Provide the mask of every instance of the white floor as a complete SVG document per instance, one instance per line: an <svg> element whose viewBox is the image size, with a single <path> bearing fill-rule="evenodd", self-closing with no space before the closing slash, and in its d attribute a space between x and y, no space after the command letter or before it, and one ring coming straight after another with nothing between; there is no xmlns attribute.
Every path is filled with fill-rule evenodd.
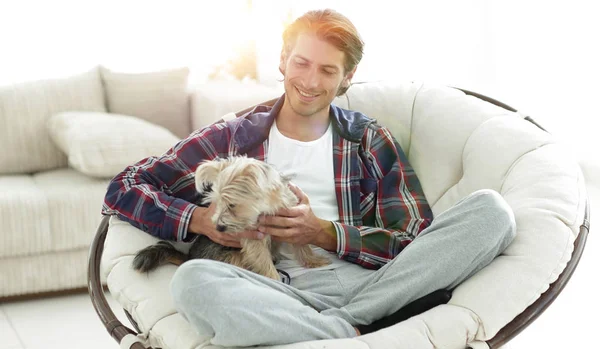
<svg viewBox="0 0 600 349"><path fill-rule="evenodd" d="M52 349L57 348L115 349L119 347L106 331L97 316L87 294L0 304L0 349ZM577 270L563 292L544 314L523 332L508 344L511 349L554 348L598 348L597 332L599 328L600 300L600 289L596 288L598 275L597 268L600 264L600 241L592 218L592 227L586 248ZM131 327L120 307L107 295L109 303L121 322ZM597 203L596 207L600 207L600 190L589 187L592 204Z"/></svg>
<svg viewBox="0 0 600 349"><path fill-rule="evenodd" d="M48 349L61 348L118 349L119 345L112 338L105 329L97 316L87 293L82 294L27 301L6 303L0 304L0 349ZM124 313L107 292L107 299L111 307L121 322L131 327Z"/></svg>

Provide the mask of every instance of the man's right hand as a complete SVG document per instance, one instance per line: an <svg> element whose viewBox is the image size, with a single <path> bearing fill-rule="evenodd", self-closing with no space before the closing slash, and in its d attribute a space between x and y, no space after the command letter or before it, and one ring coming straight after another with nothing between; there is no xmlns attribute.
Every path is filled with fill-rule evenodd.
<svg viewBox="0 0 600 349"><path fill-rule="evenodd" d="M241 248L240 240L244 238L249 239L260 239L264 238L264 234L256 230L250 230L235 234L217 231L215 226L212 222L211 217L214 215L215 207L212 202L208 208L200 207L195 208L192 214L192 217L188 229L189 232L193 233L206 235L211 241L227 247Z"/></svg>

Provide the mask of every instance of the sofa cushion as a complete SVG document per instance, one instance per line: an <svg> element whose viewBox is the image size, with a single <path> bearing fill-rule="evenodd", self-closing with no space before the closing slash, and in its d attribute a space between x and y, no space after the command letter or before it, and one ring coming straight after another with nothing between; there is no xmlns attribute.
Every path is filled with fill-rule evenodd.
<svg viewBox="0 0 600 349"><path fill-rule="evenodd" d="M182 139L191 133L188 92L187 88L189 69L184 68L145 73L120 73L101 67L102 78L106 93L108 111L112 113L135 116L166 128Z"/></svg>
<svg viewBox="0 0 600 349"><path fill-rule="evenodd" d="M92 112L63 112L55 115L48 120L48 129L52 139L56 144L68 157L69 166L89 176L101 178L112 178L127 167L147 157L161 155L177 143L180 139L165 128L136 117L116 114Z"/></svg>
<svg viewBox="0 0 600 349"><path fill-rule="evenodd" d="M65 251L51 252L11 257L1 257L0 280L0 298L45 292L82 288L87 285L87 264L89 253L89 246ZM105 283L104 279L100 280Z"/></svg>
<svg viewBox="0 0 600 349"><path fill-rule="evenodd" d="M0 219L3 227L0 236L0 258L30 255L55 251L62 251L88 247L101 219L100 211L108 181L90 178L72 169L63 168L56 170L40 172L33 175L0 176Z"/></svg>
<svg viewBox="0 0 600 349"><path fill-rule="evenodd" d="M94 69L86 73L68 78L29 82L0 88L0 128L2 132L0 139L0 174L15 174L30 173L63 167L67 166L67 158L52 142L46 129L45 122L50 116L63 111L77 110L86 111L105 111L104 94L98 69Z"/></svg>
<svg viewBox="0 0 600 349"><path fill-rule="evenodd" d="M251 81L240 82L240 81L218 80L192 87L191 102L192 113L191 115L192 129L196 130L218 121L222 116L232 112L235 113L258 104L280 97L283 93L283 87L274 87L262 85Z"/></svg>

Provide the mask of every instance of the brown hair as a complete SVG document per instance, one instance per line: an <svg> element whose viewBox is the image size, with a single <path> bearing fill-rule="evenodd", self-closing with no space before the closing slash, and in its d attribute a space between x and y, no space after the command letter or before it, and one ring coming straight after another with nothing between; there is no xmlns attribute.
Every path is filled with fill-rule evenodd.
<svg viewBox="0 0 600 349"><path fill-rule="evenodd" d="M331 44L344 53L344 74L346 74L354 69L362 59L364 43L355 27L349 19L336 11L329 9L310 11L298 18L288 26L283 33L283 43L282 52L289 53L298 35L303 32L313 32L321 39ZM339 96L345 93L349 86L341 86L337 94Z"/></svg>

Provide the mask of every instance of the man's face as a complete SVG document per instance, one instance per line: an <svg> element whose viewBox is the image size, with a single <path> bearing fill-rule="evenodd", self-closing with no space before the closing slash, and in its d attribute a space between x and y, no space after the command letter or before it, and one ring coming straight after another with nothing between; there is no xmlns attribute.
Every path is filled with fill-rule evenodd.
<svg viewBox="0 0 600 349"><path fill-rule="evenodd" d="M280 68L284 75L284 84L287 102L295 113L305 116L311 116L320 112L328 113L328 108L335 97L341 85L349 83L353 73L344 74L344 62L345 54L329 43L320 39L313 33L300 33L293 47L287 54L283 53L281 57Z"/></svg>

